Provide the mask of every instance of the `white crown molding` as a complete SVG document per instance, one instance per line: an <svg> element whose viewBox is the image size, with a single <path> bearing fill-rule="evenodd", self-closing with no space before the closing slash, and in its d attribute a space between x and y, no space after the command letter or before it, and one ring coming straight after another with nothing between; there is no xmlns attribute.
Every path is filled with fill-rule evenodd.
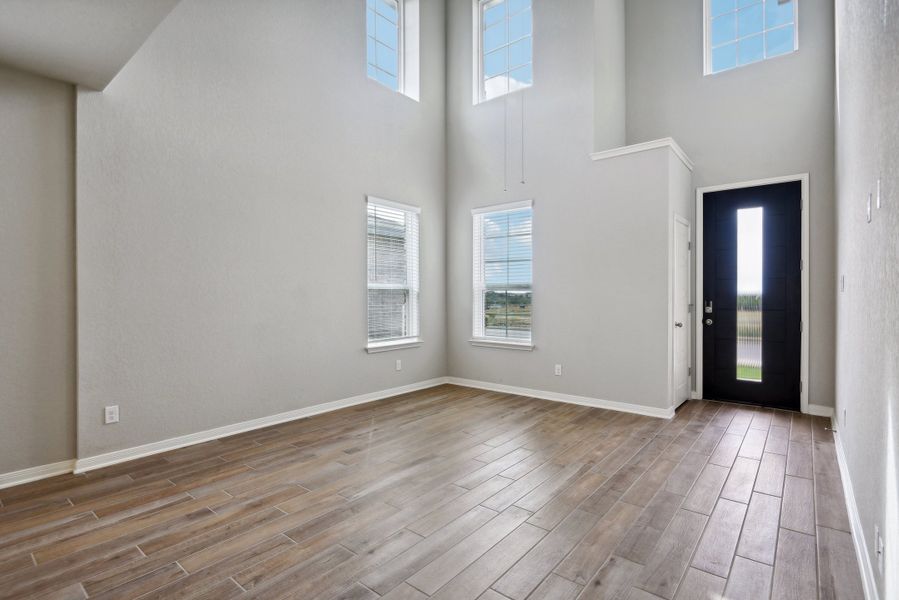
<svg viewBox="0 0 899 600"><path fill-rule="evenodd" d="M447 382L455 385L524 396L553 401L638 414L646 416L669 419L673 417L675 412L673 408L666 409L650 407L627 403L553 392L532 389L454 377L448 377Z"/></svg>
<svg viewBox="0 0 899 600"><path fill-rule="evenodd" d="M690 171L694 170L695 166L693 162L678 143L672 137L667 137L659 139L620 147L598 152L591 153L590 158L595 161L603 160L615 157L667 147L671 149L674 153Z"/></svg>
<svg viewBox="0 0 899 600"><path fill-rule="evenodd" d="M8 473L0 474L0 489L11 487L39 480L64 474L71 473L76 461L72 459L49 464L32 467Z"/></svg>
<svg viewBox="0 0 899 600"><path fill-rule="evenodd" d="M74 473L80 473L172 450L274 425L341 409L433 387L446 383L445 378L441 377L416 383L311 406L291 411L216 428L85 458L75 460Z"/></svg>
<svg viewBox="0 0 899 600"><path fill-rule="evenodd" d="M839 432L834 432L836 454L841 477L846 507L850 523L851 533L864 590L866 600L880 600L872 564L867 550L868 546L866 542L859 512L855 497L844 450Z"/></svg>

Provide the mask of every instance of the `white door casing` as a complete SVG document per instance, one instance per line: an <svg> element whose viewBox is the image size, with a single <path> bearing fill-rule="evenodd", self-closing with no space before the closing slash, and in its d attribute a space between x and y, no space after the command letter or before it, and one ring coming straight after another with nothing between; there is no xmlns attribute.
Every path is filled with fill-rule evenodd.
<svg viewBox="0 0 899 600"><path fill-rule="evenodd" d="M674 260L672 313L674 330L672 355L673 391L672 403L675 408L690 398L691 391L690 363L691 359L691 320L690 306L691 284L691 223L681 215L675 215L673 244Z"/></svg>

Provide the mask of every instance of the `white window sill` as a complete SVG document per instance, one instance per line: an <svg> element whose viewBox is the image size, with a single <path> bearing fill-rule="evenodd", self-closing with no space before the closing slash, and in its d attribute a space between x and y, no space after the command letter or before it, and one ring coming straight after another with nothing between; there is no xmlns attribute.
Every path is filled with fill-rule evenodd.
<svg viewBox="0 0 899 600"><path fill-rule="evenodd" d="M529 342L516 342L504 340L480 338L469 339L472 346L492 348L505 349L524 351L533 351L535 346Z"/></svg>
<svg viewBox="0 0 899 600"><path fill-rule="evenodd" d="M377 353L403 349L415 348L421 346L423 342L420 338L405 338L407 339L394 340L379 342L370 342L366 347L366 352L370 353Z"/></svg>

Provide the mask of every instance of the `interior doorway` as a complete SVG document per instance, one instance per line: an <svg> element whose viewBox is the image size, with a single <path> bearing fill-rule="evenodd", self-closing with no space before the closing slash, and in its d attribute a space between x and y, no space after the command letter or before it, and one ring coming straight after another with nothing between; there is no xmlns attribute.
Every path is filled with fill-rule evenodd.
<svg viewBox="0 0 899 600"><path fill-rule="evenodd" d="M673 381L672 390L673 396L672 401L675 408L690 398L691 364L691 266L692 262L691 253L691 222L678 214L674 216L673 254L674 268L673 272L672 309L673 332L672 337L672 355L673 359L672 374Z"/></svg>

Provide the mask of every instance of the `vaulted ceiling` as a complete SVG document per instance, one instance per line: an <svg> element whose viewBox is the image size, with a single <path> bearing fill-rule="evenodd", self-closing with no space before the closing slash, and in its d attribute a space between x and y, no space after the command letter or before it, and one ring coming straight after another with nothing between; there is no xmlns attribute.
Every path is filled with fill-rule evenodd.
<svg viewBox="0 0 899 600"><path fill-rule="evenodd" d="M22 70L102 91L137 51L157 26L171 11L180 0L0 0L0 63Z"/></svg>

